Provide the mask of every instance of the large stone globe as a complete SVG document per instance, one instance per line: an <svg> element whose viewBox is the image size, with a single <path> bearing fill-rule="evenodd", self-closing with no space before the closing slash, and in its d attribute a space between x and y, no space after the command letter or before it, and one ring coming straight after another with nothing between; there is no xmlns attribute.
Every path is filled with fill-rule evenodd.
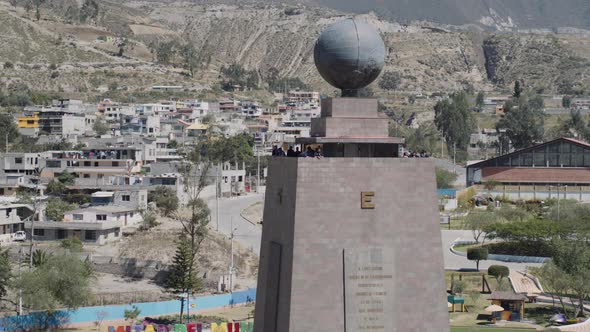
<svg viewBox="0 0 590 332"><path fill-rule="evenodd" d="M314 58L317 69L323 78L329 83L335 87L343 90L343 95L348 91L355 91L372 83L379 75L384 65L385 53L384 43L378 31L366 23L351 19L345 19L329 26L322 32L315 45L314 52Z"/></svg>

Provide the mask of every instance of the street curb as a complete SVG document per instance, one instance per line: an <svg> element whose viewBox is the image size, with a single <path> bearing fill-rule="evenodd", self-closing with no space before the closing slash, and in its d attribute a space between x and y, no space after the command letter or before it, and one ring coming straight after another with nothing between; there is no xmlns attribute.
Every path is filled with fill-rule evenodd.
<svg viewBox="0 0 590 332"><path fill-rule="evenodd" d="M506 255L494 254L489 254L487 260L491 260L512 263L545 263L551 259L547 257L523 256ZM454 246L458 244L475 244L475 241L459 241L455 240L450 246L450 250L453 254L464 257L467 257L467 253L458 251L454 249Z"/></svg>

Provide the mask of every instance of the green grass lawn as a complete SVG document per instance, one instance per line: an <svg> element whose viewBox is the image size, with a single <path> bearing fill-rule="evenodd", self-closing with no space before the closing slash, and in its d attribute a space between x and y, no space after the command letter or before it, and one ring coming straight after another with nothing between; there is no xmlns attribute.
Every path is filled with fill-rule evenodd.
<svg viewBox="0 0 590 332"><path fill-rule="evenodd" d="M496 332L494 331L503 332L513 332L532 331L536 331L533 329L524 329L506 328L502 328L480 327L451 327L451 332L485 332L483 331L490 332Z"/></svg>

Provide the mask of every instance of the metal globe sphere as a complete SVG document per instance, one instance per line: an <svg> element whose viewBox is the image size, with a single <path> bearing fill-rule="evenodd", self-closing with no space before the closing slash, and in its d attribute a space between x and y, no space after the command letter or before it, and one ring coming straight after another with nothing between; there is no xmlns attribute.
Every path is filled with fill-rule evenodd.
<svg viewBox="0 0 590 332"><path fill-rule="evenodd" d="M370 84L378 77L384 65L385 53L385 45L377 30L366 23L351 19L346 19L330 25L322 32L315 45L314 52L314 58L316 66L321 76L331 85L344 91L357 90Z"/></svg>

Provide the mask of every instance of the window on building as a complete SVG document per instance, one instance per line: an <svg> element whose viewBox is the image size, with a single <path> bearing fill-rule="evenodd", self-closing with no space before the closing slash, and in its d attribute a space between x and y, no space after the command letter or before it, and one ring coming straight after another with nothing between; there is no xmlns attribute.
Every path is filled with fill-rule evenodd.
<svg viewBox="0 0 590 332"><path fill-rule="evenodd" d="M94 167L98 167L99 166L99 162L95 161L97 162L94 162Z"/></svg>
<svg viewBox="0 0 590 332"><path fill-rule="evenodd" d="M522 162L521 166L526 167L532 167L533 165L533 157L532 153L524 153L522 156Z"/></svg>
<svg viewBox="0 0 590 332"><path fill-rule="evenodd" d="M73 220L78 221L82 221L83 219L83 214L73 214Z"/></svg>
<svg viewBox="0 0 590 332"><path fill-rule="evenodd" d="M65 239L67 236L67 231L63 229L58 229L57 232L57 239Z"/></svg>
<svg viewBox="0 0 590 332"><path fill-rule="evenodd" d="M124 201L129 202L130 200L130 195L122 195L122 201Z"/></svg>
<svg viewBox="0 0 590 332"><path fill-rule="evenodd" d="M133 218L134 216L134 212L130 212L130 218Z"/></svg>
<svg viewBox="0 0 590 332"><path fill-rule="evenodd" d="M86 230L84 236L85 240L92 241L96 241L97 237L97 231L95 230Z"/></svg>
<svg viewBox="0 0 590 332"><path fill-rule="evenodd" d="M545 153L540 151L535 151L534 156L534 166L537 167L546 167Z"/></svg>
<svg viewBox="0 0 590 332"><path fill-rule="evenodd" d="M96 216L96 220L99 221L105 221L107 220L107 216L104 214L97 214Z"/></svg>
<svg viewBox="0 0 590 332"><path fill-rule="evenodd" d="M90 174L85 174L84 173L83 178L90 178Z"/></svg>
<svg viewBox="0 0 590 332"><path fill-rule="evenodd" d="M113 161L112 164L113 167L118 167L119 166L119 162L117 161Z"/></svg>
<svg viewBox="0 0 590 332"><path fill-rule="evenodd" d="M49 168L60 168L61 166L61 161L57 160L48 160L46 163L46 167Z"/></svg>
<svg viewBox="0 0 590 332"><path fill-rule="evenodd" d="M34 229L34 232L33 232L35 236L45 236L45 229Z"/></svg>
<svg viewBox="0 0 590 332"><path fill-rule="evenodd" d="M550 153L549 156L548 160L549 162L549 167L559 167L560 165L560 155L557 153Z"/></svg>
<svg viewBox="0 0 590 332"><path fill-rule="evenodd" d="M243 181L243 177L242 176L238 176L238 182L242 182Z"/></svg>
<svg viewBox="0 0 590 332"><path fill-rule="evenodd" d="M23 162L23 158L19 157L15 158L15 163L18 164L22 164Z"/></svg>
<svg viewBox="0 0 590 332"><path fill-rule="evenodd" d="M115 233L115 237L119 237L120 235L120 228L115 228L115 232L113 233Z"/></svg>
<svg viewBox="0 0 590 332"><path fill-rule="evenodd" d="M90 167L91 166L91 162L89 161L85 161L84 164L85 167Z"/></svg>

